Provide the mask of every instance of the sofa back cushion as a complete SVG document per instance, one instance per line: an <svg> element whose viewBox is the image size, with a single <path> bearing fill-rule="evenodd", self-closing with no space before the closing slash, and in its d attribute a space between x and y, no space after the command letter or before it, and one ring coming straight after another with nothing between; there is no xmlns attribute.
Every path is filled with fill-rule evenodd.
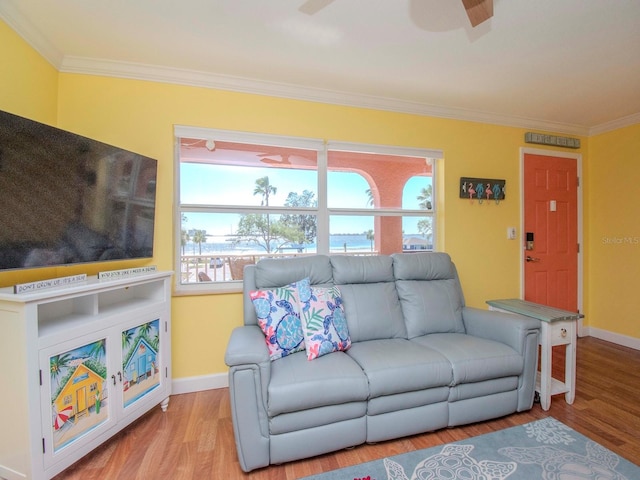
<svg viewBox="0 0 640 480"><path fill-rule="evenodd" d="M460 284L455 267L448 254L444 253L428 252L430 253L418 253L396 254L392 255L394 273L396 280L396 285L406 325L408 338L412 338L432 333L465 333L462 315L464 301Z"/></svg>
<svg viewBox="0 0 640 480"><path fill-rule="evenodd" d="M352 342L371 340L395 338L407 338L407 333L393 276L393 262L390 256L346 256L336 255L330 257L333 273L333 280L342 293L343 303L349 332Z"/></svg>
<svg viewBox="0 0 640 480"><path fill-rule="evenodd" d="M256 264L245 267L243 283L244 298L243 300L244 325L258 325L255 309L248 292L261 289L270 289L278 287L282 287L309 277L311 285L331 286L333 284L331 263L328 256L324 255L309 256L289 258L266 258L261 260Z"/></svg>

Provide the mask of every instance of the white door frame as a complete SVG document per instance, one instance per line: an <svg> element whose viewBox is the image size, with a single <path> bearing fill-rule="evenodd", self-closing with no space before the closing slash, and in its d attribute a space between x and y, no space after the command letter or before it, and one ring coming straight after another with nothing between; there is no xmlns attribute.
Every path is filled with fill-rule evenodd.
<svg viewBox="0 0 640 480"><path fill-rule="evenodd" d="M521 246L519 259L520 279L520 298L524 298L524 291L525 287L524 276L524 259L525 255L524 242L524 160L525 154L543 155L564 158L573 159L577 161L577 173L579 180L577 191L577 239L580 246L577 262L577 300L579 312L584 314L583 291L584 287L583 282L584 243L583 232L583 187L584 181L582 175L582 154L551 150L524 147L520 147L520 230ZM578 319L578 336L583 336L583 319Z"/></svg>

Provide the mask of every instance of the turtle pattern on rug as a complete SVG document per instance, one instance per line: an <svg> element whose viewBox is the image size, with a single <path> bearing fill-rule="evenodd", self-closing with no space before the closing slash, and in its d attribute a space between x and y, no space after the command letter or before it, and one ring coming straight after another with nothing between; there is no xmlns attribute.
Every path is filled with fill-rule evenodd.
<svg viewBox="0 0 640 480"><path fill-rule="evenodd" d="M386 480L432 480L453 479L476 480L532 479L553 480L634 480L640 478L640 468L553 418L549 417L537 421L468 439L464 441L398 455L305 478L309 480L383 480L386 473Z"/></svg>
<svg viewBox="0 0 640 480"><path fill-rule="evenodd" d="M518 465L514 462L503 462L483 460L479 462L468 454L474 449L474 445L459 445L451 444L444 447L441 452L426 458L417 465L411 478L423 480L458 479L478 480L483 479L501 480L506 478L516 471ZM402 466L390 459L385 458L384 463L387 474L388 480L409 480Z"/></svg>
<svg viewBox="0 0 640 480"><path fill-rule="evenodd" d="M627 480L627 477L615 471L620 457L589 439L586 443L587 455L582 455L546 445L537 447L507 447L499 449L498 452L516 461L506 462L484 460L478 461L470 455L475 446L452 444L445 445L440 452L423 459L415 468L411 480L463 479L468 480L503 480L516 472L519 464L539 464L542 468L542 480L590 479ZM550 417L524 426L529 438L535 438L538 442L553 444L570 444L575 440L569 433L572 429ZM384 463L387 474L387 480L410 480L405 473L403 467L389 458L385 458Z"/></svg>

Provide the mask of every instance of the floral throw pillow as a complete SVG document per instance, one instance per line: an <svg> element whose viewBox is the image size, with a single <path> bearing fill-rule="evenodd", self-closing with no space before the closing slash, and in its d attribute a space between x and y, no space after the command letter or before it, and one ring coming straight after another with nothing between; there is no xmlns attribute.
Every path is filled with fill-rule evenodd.
<svg viewBox="0 0 640 480"><path fill-rule="evenodd" d="M286 286L272 289L250 291L249 294L255 309L259 325L265 335L265 340L269 350L270 359L274 360L305 349L304 340L300 317L297 282Z"/></svg>
<svg viewBox="0 0 640 480"><path fill-rule="evenodd" d="M349 348L351 344L340 291L338 287L310 287L307 278L298 283L298 287L300 306L300 315L308 359L312 360L328 353L345 350Z"/></svg>

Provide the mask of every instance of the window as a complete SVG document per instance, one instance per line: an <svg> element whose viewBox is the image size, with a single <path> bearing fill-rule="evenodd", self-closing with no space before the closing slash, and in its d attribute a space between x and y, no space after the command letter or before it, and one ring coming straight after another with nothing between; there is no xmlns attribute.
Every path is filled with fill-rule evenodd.
<svg viewBox="0 0 640 480"><path fill-rule="evenodd" d="M387 254L410 250L432 250L434 237L433 160L420 150L329 142L327 146L328 212L330 219L329 233L332 240L344 233L365 235L375 253ZM349 238L344 238L343 251L350 253Z"/></svg>
<svg viewBox="0 0 640 480"><path fill-rule="evenodd" d="M371 254L434 249L434 209L433 158L440 158L440 152L423 150L329 142L320 140L184 127L176 127L176 228L178 291L226 291L239 289L244 266L265 257L289 256L319 253Z"/></svg>

